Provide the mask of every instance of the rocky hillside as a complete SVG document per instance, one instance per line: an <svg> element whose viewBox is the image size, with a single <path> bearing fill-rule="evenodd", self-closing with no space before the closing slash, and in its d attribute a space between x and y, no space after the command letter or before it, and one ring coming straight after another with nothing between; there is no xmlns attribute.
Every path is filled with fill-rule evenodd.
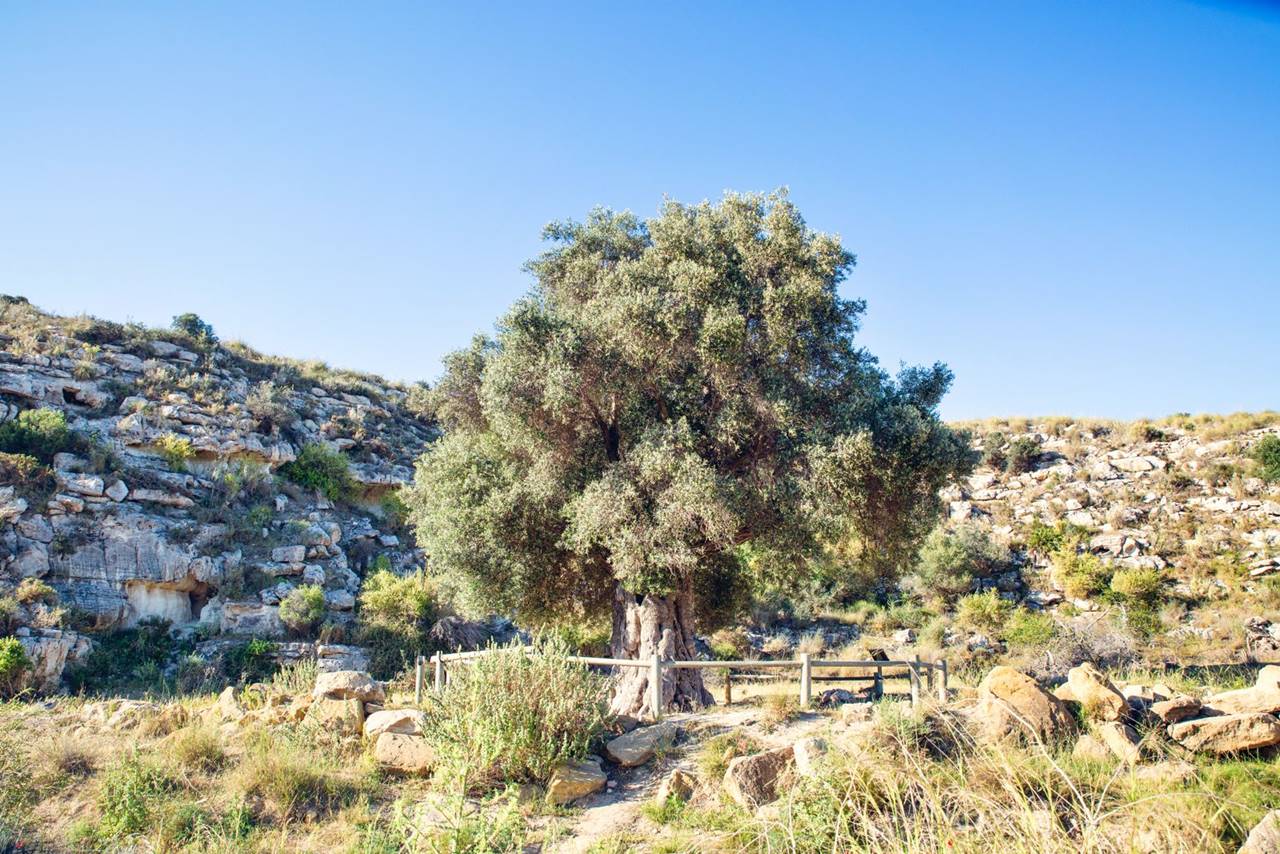
<svg viewBox="0 0 1280 854"><path fill-rule="evenodd" d="M419 563L392 492L412 476L412 462L434 435L434 424L415 405L415 391L373 377L264 356L241 345L223 345L192 315L176 330L155 330L85 318L58 318L41 312L19 297L0 301L0 421L0 506L0 614L37 664L36 683L47 688L91 646L84 633L133 626L149 618L163 618L184 631L275 637L286 634L279 603L298 587L324 591L305 601L322 636L339 636L351 617L363 570L374 562L393 568Z"/></svg>
<svg viewBox="0 0 1280 854"><path fill-rule="evenodd" d="M1014 556L1024 561L1021 569L979 581L1031 607L1091 612L1141 603L1152 612L1152 652L1195 659L1213 655L1272 654L1280 650L1280 551L1280 485L1264 481L1252 456L1259 442L1280 432L1280 413L1225 416L1173 416L1158 422L1125 423L1065 418L968 423L984 461L968 480L945 491L952 528L977 528L1014 547Z"/></svg>

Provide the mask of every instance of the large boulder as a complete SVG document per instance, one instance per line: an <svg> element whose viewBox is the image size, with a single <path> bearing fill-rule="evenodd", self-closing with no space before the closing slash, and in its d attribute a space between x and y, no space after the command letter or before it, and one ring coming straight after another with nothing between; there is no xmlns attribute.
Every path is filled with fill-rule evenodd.
<svg viewBox="0 0 1280 854"><path fill-rule="evenodd" d="M1255 713L1280 714L1280 666L1270 665L1260 671L1252 687L1224 692L1211 696L1204 701L1204 705L1214 710L1226 714Z"/></svg>
<svg viewBox="0 0 1280 854"><path fill-rule="evenodd" d="M397 709L377 711L367 716L364 723L363 731L365 738L376 738L385 733L408 735L422 735L426 724L426 716L422 711L413 709Z"/></svg>
<svg viewBox="0 0 1280 854"><path fill-rule="evenodd" d="M981 737L991 743L1011 738L1049 743L1065 739L1075 733L1075 722L1063 702L1042 688L1034 679L1007 666L997 666L990 671L979 686L979 702L971 714L971 720L976 724Z"/></svg>
<svg viewBox="0 0 1280 854"><path fill-rule="evenodd" d="M1067 681L1072 699L1079 702L1089 717L1103 721L1118 721L1127 713L1128 705L1124 696L1096 666L1089 661L1068 670Z"/></svg>
<svg viewBox="0 0 1280 854"><path fill-rule="evenodd" d="M1280 744L1280 720L1270 714L1256 713L1222 715L1195 719L1168 726L1168 733L1175 741L1192 750L1223 755Z"/></svg>
<svg viewBox="0 0 1280 854"><path fill-rule="evenodd" d="M381 684L367 673L359 671L335 671L318 673L313 693L314 698L347 699L356 699L362 702L380 703L385 700L385 692Z"/></svg>
<svg viewBox="0 0 1280 854"><path fill-rule="evenodd" d="M306 718L324 730L342 735L358 735L362 733L365 714L363 702L355 698L340 699L328 697L319 697L311 702L305 711Z"/></svg>
<svg viewBox="0 0 1280 854"><path fill-rule="evenodd" d="M733 800L742 806L753 809L776 799L779 780L794 764L794 750L789 746L731 759L725 774L723 784L726 791Z"/></svg>
<svg viewBox="0 0 1280 854"><path fill-rule="evenodd" d="M610 740L605 746L605 754L608 759L624 767L633 767L641 765L650 760L658 749L668 747L673 744L681 729L673 722L664 721L657 724L639 728Z"/></svg>
<svg viewBox="0 0 1280 854"><path fill-rule="evenodd" d="M564 805L600 791L606 787L608 779L597 759L588 759L580 762L565 763L556 767L548 780L546 798L551 804Z"/></svg>
<svg viewBox="0 0 1280 854"><path fill-rule="evenodd" d="M38 691L47 692L56 691L59 687L64 670L67 665L77 663L91 651L92 645L89 639L73 631L53 629L19 629L17 633L18 639L32 664L29 676L31 686Z"/></svg>
<svg viewBox="0 0 1280 854"><path fill-rule="evenodd" d="M1251 831L1244 844L1239 850L1238 854L1280 854L1280 808L1268 813Z"/></svg>
<svg viewBox="0 0 1280 854"><path fill-rule="evenodd" d="M382 768L408 774L428 774L435 765L435 754L424 738L418 735L383 731L377 738L374 749L374 758Z"/></svg>

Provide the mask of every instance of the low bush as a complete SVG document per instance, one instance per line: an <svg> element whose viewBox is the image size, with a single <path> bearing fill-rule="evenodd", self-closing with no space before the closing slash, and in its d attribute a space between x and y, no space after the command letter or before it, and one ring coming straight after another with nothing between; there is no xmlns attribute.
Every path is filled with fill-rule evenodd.
<svg viewBox="0 0 1280 854"><path fill-rule="evenodd" d="M1011 648L1024 651L1041 649L1051 642L1057 631L1057 624L1051 615L1018 607L1005 621L1002 637Z"/></svg>
<svg viewBox="0 0 1280 854"><path fill-rule="evenodd" d="M292 589L279 603L279 617L286 627L296 634L305 636L313 634L325 617L325 601L323 588L318 585L302 585Z"/></svg>
<svg viewBox="0 0 1280 854"><path fill-rule="evenodd" d="M190 439L171 434L163 434L157 439L155 444L162 457L171 470L178 472L185 471L186 465L195 455L195 451Z"/></svg>
<svg viewBox="0 0 1280 854"><path fill-rule="evenodd" d="M993 539L988 532L973 524L962 524L953 530L941 526L929 534L921 548L914 573L906 579L909 587L922 596L935 597L947 602L972 589L974 578L988 576L1007 566L1011 558L1008 549Z"/></svg>
<svg viewBox="0 0 1280 854"><path fill-rule="evenodd" d="M15 637L0 638L0 697L11 697L23 689L32 664L21 642Z"/></svg>
<svg viewBox="0 0 1280 854"><path fill-rule="evenodd" d="M55 454L70 450L73 438L62 412L51 409L33 409L20 412L17 417L0 425L0 452L31 457L46 465L51 463Z"/></svg>
<svg viewBox="0 0 1280 854"><path fill-rule="evenodd" d="M141 761L137 756L129 756L107 770L101 780L99 803L101 815L96 834L99 838L118 839L147 831L164 803L178 788L177 782L167 773L158 767Z"/></svg>
<svg viewBox="0 0 1280 854"><path fill-rule="evenodd" d="M169 621L149 617L133 628L120 630L99 636L97 645L81 664L67 672L66 679L73 692L99 693L128 693L136 691L155 691L164 688L163 668L180 647L169 632Z"/></svg>
<svg viewBox="0 0 1280 854"><path fill-rule="evenodd" d="M435 651L430 639L430 629L441 614L434 585L422 570L402 577L375 562L375 569L365 579L358 598L357 633L361 644L369 648L371 671L380 678L390 678L405 668L419 655L427 655Z"/></svg>
<svg viewBox="0 0 1280 854"><path fill-rule="evenodd" d="M19 584L15 592L14 597L18 602L25 605L40 604L55 605L58 601L58 596L55 590L47 583L40 579L34 578L25 578Z"/></svg>
<svg viewBox="0 0 1280 854"><path fill-rule="evenodd" d="M276 647L273 642L259 638L254 638L230 648L225 654L222 662L223 672L230 681L240 684L248 684L262 682L272 678L278 669L273 655Z"/></svg>
<svg viewBox="0 0 1280 854"><path fill-rule="evenodd" d="M1280 435L1272 434L1262 438L1251 450L1250 456L1256 465L1258 476L1269 483L1280 482Z"/></svg>
<svg viewBox="0 0 1280 854"><path fill-rule="evenodd" d="M50 469L33 456L0 452L0 486L12 486L16 494L27 500L29 505L42 506L56 490L57 486L56 478Z"/></svg>
<svg viewBox="0 0 1280 854"><path fill-rule="evenodd" d="M1163 577L1159 570L1148 568L1131 568L1117 570L1109 581L1110 590L1127 602L1152 606L1160 599L1163 586Z"/></svg>
<svg viewBox="0 0 1280 854"><path fill-rule="evenodd" d="M976 593L965 596L958 601L956 611L956 621L960 626L974 631L992 634L1000 633L1013 610L1013 604L1000 596L997 590L988 590L981 593Z"/></svg>
<svg viewBox="0 0 1280 854"><path fill-rule="evenodd" d="M517 647L495 648L486 655L453 672L444 693L431 699L426 711L429 719L425 732L437 755L439 780L463 791L487 790L503 782L545 781L557 764L586 757L608 722L606 681L583 665L568 660L569 651L560 640L537 638L530 652Z"/></svg>
<svg viewBox="0 0 1280 854"><path fill-rule="evenodd" d="M236 770L235 783L246 797L265 799L279 816L294 818L313 812L326 813L353 803L362 795L361 781L347 777L336 767L331 756L307 744L292 739L263 735L252 742Z"/></svg>
<svg viewBox="0 0 1280 854"><path fill-rule="evenodd" d="M1036 440L1029 437L1022 437L1011 442L1006 453L1006 471L1010 473L1022 473L1030 471L1041 455L1040 445Z"/></svg>
<svg viewBox="0 0 1280 854"><path fill-rule="evenodd" d="M1053 560L1055 572L1064 592L1071 598L1084 599L1097 595L1107 590L1112 574L1111 568L1092 553L1077 553L1073 548L1064 546L1054 553Z"/></svg>
<svg viewBox="0 0 1280 854"><path fill-rule="evenodd" d="M219 768L226 762L226 752L220 734L213 727L197 724L177 731L169 741L169 753L184 769L209 772Z"/></svg>
<svg viewBox="0 0 1280 854"><path fill-rule="evenodd" d="M1003 432L995 431L984 436L981 460L982 464L988 466L997 471L1003 470L1006 464L1005 447L1007 443L1007 438Z"/></svg>
<svg viewBox="0 0 1280 854"><path fill-rule="evenodd" d="M333 502L347 500L355 494L355 483L350 472L350 465L346 456L321 444L313 443L304 446L296 459L280 467L279 471L287 479L305 488L316 490Z"/></svg>

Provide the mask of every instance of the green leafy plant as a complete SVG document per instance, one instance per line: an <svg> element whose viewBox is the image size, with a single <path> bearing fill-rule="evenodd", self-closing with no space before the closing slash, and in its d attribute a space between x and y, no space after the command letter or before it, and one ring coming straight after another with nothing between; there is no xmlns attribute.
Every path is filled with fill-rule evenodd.
<svg viewBox="0 0 1280 854"><path fill-rule="evenodd" d="M940 598L949 601L971 589L975 577L988 576L1007 566L1011 558L1008 549L993 539L988 532L975 525L964 524L953 530L939 526L927 537L920 551L915 571L908 581L913 590L921 595Z"/></svg>
<svg viewBox="0 0 1280 854"><path fill-rule="evenodd" d="M1073 598L1082 599L1097 595L1107 590L1112 574L1111 568L1096 556L1088 552L1078 553L1071 547L1064 546L1054 553L1053 560L1054 568L1064 593Z"/></svg>
<svg viewBox="0 0 1280 854"><path fill-rule="evenodd" d="M102 779L99 803L101 817L97 834L110 840L144 832L149 829L154 818L167 797L178 788L177 782L167 773L157 766L145 763L136 756L129 756L108 770Z"/></svg>
<svg viewBox="0 0 1280 854"><path fill-rule="evenodd" d="M1021 607L1011 613L1005 621L1002 636L1011 647L1019 649L1041 649L1052 640L1057 632L1057 625L1053 617L1042 612L1036 612Z"/></svg>
<svg viewBox="0 0 1280 854"><path fill-rule="evenodd" d="M276 643L260 638L253 638L228 650L222 662L225 675L232 680L243 684L263 682L271 678L278 668L274 658Z"/></svg>
<svg viewBox="0 0 1280 854"><path fill-rule="evenodd" d="M218 339L212 326L201 318L197 314L188 312L176 316L172 319L171 328L187 337L196 343L206 345L216 344Z"/></svg>
<svg viewBox="0 0 1280 854"><path fill-rule="evenodd" d="M0 453L0 486L12 486L17 494L28 500L29 504L40 506L56 491L57 483L53 472L34 457L26 454Z"/></svg>
<svg viewBox="0 0 1280 854"><path fill-rule="evenodd" d="M0 425L0 452L29 456L46 465L51 463L55 454L69 450L72 444L72 436L63 413L52 409L32 409L20 412L17 417Z"/></svg>
<svg viewBox="0 0 1280 854"><path fill-rule="evenodd" d="M164 687L163 666L179 651L179 645L170 634L170 622L157 618L141 620L136 627L112 632L100 636L94 649L80 664L67 672L66 679L73 691L89 693L125 693L136 690L156 690Z"/></svg>
<svg viewBox="0 0 1280 854"><path fill-rule="evenodd" d="M300 635L312 635L323 620L325 613L324 589L318 585L301 585L290 591L281 601L279 607L279 615L282 622L292 631Z"/></svg>
<svg viewBox="0 0 1280 854"><path fill-rule="evenodd" d="M1268 482L1275 482L1280 481L1280 435L1270 434L1259 440L1250 452L1250 456L1255 463L1259 477Z"/></svg>
<svg viewBox="0 0 1280 854"><path fill-rule="evenodd" d="M517 647L493 648L484 656L453 671L446 690L428 704L425 733L438 758L438 779L466 791L486 790L504 782L545 781L558 763L585 758L607 723L607 682L584 665L569 661L569 649L556 639L538 638L530 651Z"/></svg>
<svg viewBox="0 0 1280 854"><path fill-rule="evenodd" d="M1161 595L1163 586L1163 577L1159 570L1148 568L1132 568L1116 570L1109 583L1110 591L1128 602L1151 605L1158 601Z"/></svg>
<svg viewBox="0 0 1280 854"><path fill-rule="evenodd" d="M162 435L156 440L156 446L169 468L177 473L185 470L187 462L195 456L195 450L189 438L183 437L171 433Z"/></svg>
<svg viewBox="0 0 1280 854"><path fill-rule="evenodd" d="M988 590L983 592L967 595L958 601L956 611L956 620L959 625L975 631L995 634L1002 630L1014 607L1012 603L1002 598L996 590Z"/></svg>
<svg viewBox="0 0 1280 854"><path fill-rule="evenodd" d="M25 686L27 675L31 669L32 664L21 642L15 637L0 638L0 696L12 697Z"/></svg>
<svg viewBox="0 0 1280 854"><path fill-rule="evenodd" d="M346 456L319 443L305 445L296 459L280 467L279 471L287 479L303 487L316 490L332 501L348 500L355 493L355 482L350 473L350 464Z"/></svg>
<svg viewBox="0 0 1280 854"><path fill-rule="evenodd" d="M1009 444L1006 455L1006 471L1013 473L1022 473L1030 471L1040 456L1041 450L1039 442L1029 437L1020 437Z"/></svg>
<svg viewBox="0 0 1280 854"><path fill-rule="evenodd" d="M402 577L391 571L385 558L380 556L365 579L358 598L357 629L361 644L369 649L371 671L381 678L389 678L410 664L416 656L428 654L434 650L429 635L432 626L441 614L435 586L422 570Z"/></svg>

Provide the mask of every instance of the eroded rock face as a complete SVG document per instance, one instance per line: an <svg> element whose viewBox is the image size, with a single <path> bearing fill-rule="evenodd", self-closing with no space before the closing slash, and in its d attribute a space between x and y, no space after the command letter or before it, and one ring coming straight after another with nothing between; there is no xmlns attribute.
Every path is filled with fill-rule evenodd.
<svg viewBox="0 0 1280 854"><path fill-rule="evenodd" d="M1280 720L1270 714L1254 713L1245 713L1200 718L1171 725L1167 729L1171 738L1192 750L1223 755L1280 744Z"/></svg>
<svg viewBox="0 0 1280 854"><path fill-rule="evenodd" d="M91 644L88 639L72 631L53 629L40 629L32 631L20 628L18 638L33 666L29 677L31 687L38 691L49 692L57 690L66 667L75 664L90 652Z"/></svg>
<svg viewBox="0 0 1280 854"><path fill-rule="evenodd" d="M739 805L752 809L777 799L779 781L787 771L793 767L795 759L793 748L788 746L746 756L741 756L731 760L725 774L723 783L726 793Z"/></svg>
<svg viewBox="0 0 1280 854"><path fill-rule="evenodd" d="M1063 702L1040 686L1034 679L1006 666L999 666L992 669L979 686L979 703L971 715L982 737L992 743L1011 738L1051 743L1068 737L1075 733L1075 722Z"/></svg>

